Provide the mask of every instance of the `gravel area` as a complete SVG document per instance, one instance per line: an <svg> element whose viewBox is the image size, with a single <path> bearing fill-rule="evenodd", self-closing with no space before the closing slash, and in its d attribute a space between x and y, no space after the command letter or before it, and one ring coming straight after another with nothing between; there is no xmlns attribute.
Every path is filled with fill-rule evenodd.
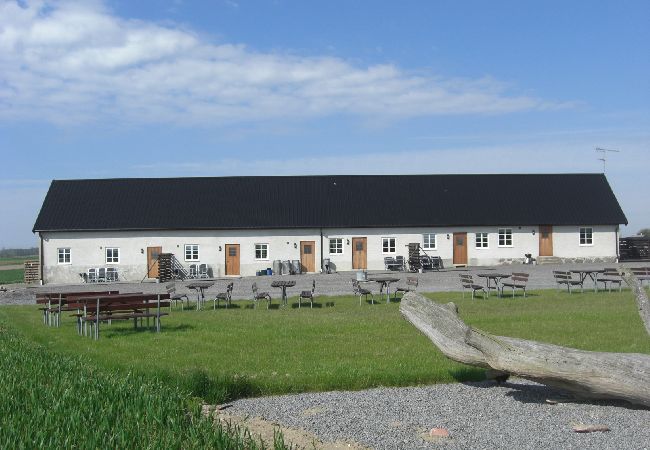
<svg viewBox="0 0 650 450"><path fill-rule="evenodd" d="M552 270L561 270L603 268L604 264L564 264L524 265L523 264L500 266L444 269L438 272L417 273L370 271L368 276L389 274L403 280L392 285L392 287L400 285L410 276L416 276L419 280L418 292L460 291L459 273L470 273L474 274L490 272L525 272L530 274L529 289L544 289L557 287L552 274ZM267 291L277 300L280 296L280 289L270 287L271 282L279 279L296 281L296 286L287 290L289 296L294 296L303 290L310 290L312 280L316 280L316 296L351 295L351 279L356 277L356 272L342 272L331 274L319 274L276 276L246 277L214 280L215 284L206 291L206 298L211 298L214 294L225 291L226 283L234 281L233 300L249 300L251 296L251 284L256 281L261 291ZM50 284L45 286L5 285L9 292L0 292L0 304L29 304L35 301L35 291L87 291L97 290L99 286L116 289L126 292L165 293L165 285L152 282L119 282L107 284L84 284L72 285ZM196 298L196 293L184 287L190 281L176 282L178 293L188 293L192 299ZM370 289L377 294L379 286L369 282L365 287ZM594 286L589 278L585 283L585 288L590 289ZM483 284L483 279L476 278L477 282ZM641 263L629 263L633 266L637 266Z"/></svg>
<svg viewBox="0 0 650 450"><path fill-rule="evenodd" d="M284 426L306 430L324 441L350 441L375 449L429 449L436 448L459 449L557 449L650 449L650 410L628 407L621 403L600 403L594 404L571 402L560 393L547 387L521 379L516 379L499 386L492 382L436 385L421 387L397 388L383 388L352 392L329 392L244 399L233 402L225 409L228 413L261 418ZM611 431L588 433L575 433L571 427L577 424L606 425ZM431 438L428 431L435 427L442 427L449 431L449 438ZM548 404L547 399L561 400L556 404Z"/></svg>

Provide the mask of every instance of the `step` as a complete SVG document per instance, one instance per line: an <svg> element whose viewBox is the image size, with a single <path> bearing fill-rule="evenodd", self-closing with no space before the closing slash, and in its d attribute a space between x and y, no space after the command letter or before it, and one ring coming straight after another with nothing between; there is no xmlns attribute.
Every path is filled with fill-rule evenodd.
<svg viewBox="0 0 650 450"><path fill-rule="evenodd" d="M554 256L538 256L537 259L537 263L540 264L562 264L562 259L558 257Z"/></svg>

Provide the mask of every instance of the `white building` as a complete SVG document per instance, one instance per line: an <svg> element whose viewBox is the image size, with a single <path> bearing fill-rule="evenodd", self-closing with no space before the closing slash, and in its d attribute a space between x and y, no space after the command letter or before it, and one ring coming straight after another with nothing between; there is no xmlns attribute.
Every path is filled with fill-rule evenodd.
<svg viewBox="0 0 650 450"><path fill-rule="evenodd" d="M408 243L419 243L426 254L441 257L445 265L494 265L522 260L526 252L541 258L554 257L574 261L613 261L618 257L618 225L628 222L603 174L554 174L550 175L436 175L258 177L76 180L53 181L33 230L40 235L43 283L80 282L80 274L91 268L117 268L121 280L139 281L157 275L156 257L160 252L173 253L182 265L207 264L212 276L253 275L259 270L273 267L273 260L300 260L304 272L320 272L326 257L337 271L384 269L384 257L401 255L408 259Z"/></svg>

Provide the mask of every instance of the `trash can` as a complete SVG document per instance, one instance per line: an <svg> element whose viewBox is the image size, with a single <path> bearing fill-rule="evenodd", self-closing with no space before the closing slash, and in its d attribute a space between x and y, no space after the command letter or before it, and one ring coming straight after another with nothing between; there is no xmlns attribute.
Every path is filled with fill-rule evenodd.
<svg viewBox="0 0 650 450"><path fill-rule="evenodd" d="M287 261L282 261L282 275L289 275L291 272L291 264L289 260L285 260Z"/></svg>
<svg viewBox="0 0 650 450"><path fill-rule="evenodd" d="M271 275L273 275L273 271L272 268L267 268L266 270L266 274L270 276Z"/></svg>
<svg viewBox="0 0 650 450"><path fill-rule="evenodd" d="M281 260L274 260L272 266L273 274L277 275L281 275L282 273L282 264Z"/></svg>
<svg viewBox="0 0 650 450"><path fill-rule="evenodd" d="M301 274L301 265L300 260L293 260L291 262L293 274Z"/></svg>
<svg viewBox="0 0 650 450"><path fill-rule="evenodd" d="M367 281L367 271L359 271L356 273L356 277L357 281Z"/></svg>
<svg viewBox="0 0 650 450"><path fill-rule="evenodd" d="M323 269L324 273L330 274L331 272L331 267L330 258L324 258L323 261Z"/></svg>

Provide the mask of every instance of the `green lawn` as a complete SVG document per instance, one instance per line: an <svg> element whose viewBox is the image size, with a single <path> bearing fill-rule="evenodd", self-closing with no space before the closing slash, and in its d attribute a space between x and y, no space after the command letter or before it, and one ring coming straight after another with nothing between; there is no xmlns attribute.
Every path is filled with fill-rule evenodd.
<svg viewBox="0 0 650 450"><path fill-rule="evenodd" d="M0 284L6 284L24 282L24 269L19 269L1 270L0 268Z"/></svg>
<svg viewBox="0 0 650 450"><path fill-rule="evenodd" d="M132 324L121 323L103 327L101 340L95 341L77 336L73 320L66 316L60 329L44 327L36 306L0 307L0 319L18 331L28 340L37 342L57 352L81 356L100 367L158 376L209 401L219 402L236 397L280 393L409 385L483 378L483 371L449 361L418 331L401 317L396 303L359 306L357 299L349 296L322 299L335 302L333 307L271 309L236 308L200 311L175 311L163 320L163 332L134 331ZM459 293L442 293L429 295L439 302L456 301L463 318L473 326L498 334L538 340L590 350L650 353L650 340L643 329L631 292L568 294L549 290L532 292L528 298L476 300L461 299Z"/></svg>

